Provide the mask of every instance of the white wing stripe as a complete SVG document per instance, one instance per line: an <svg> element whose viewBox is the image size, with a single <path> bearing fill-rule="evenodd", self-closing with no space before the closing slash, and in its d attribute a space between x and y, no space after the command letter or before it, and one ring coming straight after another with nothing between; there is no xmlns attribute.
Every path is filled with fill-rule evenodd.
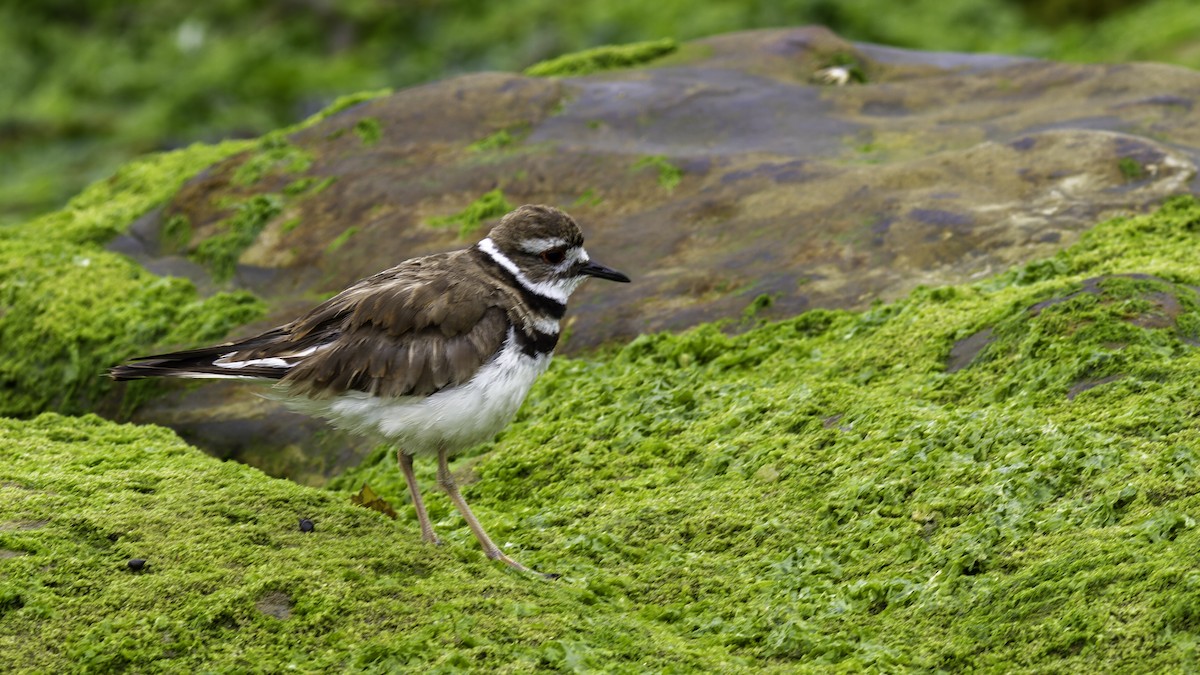
<svg viewBox="0 0 1200 675"><path fill-rule="evenodd" d="M251 359L240 361L230 361L226 360L237 352L231 352L222 356L212 363L218 367L232 369L239 369L247 367L267 367L289 369L296 365L301 359L331 345L328 344L320 344L284 357L269 357L257 359Z"/></svg>

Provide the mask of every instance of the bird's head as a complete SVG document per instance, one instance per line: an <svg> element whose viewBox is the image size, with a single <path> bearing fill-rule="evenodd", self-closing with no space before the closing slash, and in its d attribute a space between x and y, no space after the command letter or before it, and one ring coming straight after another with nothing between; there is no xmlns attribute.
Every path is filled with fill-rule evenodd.
<svg viewBox="0 0 1200 675"><path fill-rule="evenodd" d="M563 303L588 276L620 282L630 282L629 276L591 260L583 245L584 239L580 228L570 216L557 208L541 205L523 205L507 214L477 246L516 276L530 290Z"/></svg>

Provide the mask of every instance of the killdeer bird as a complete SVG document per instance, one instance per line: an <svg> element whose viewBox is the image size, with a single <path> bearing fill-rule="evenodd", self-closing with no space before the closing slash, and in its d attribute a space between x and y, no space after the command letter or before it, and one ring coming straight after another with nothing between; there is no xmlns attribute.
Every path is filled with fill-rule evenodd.
<svg viewBox="0 0 1200 675"><path fill-rule="evenodd" d="M490 539L461 495L447 463L456 452L490 439L511 421L537 377L547 368L560 334L560 324L570 294L589 277L628 283L628 276L590 260L580 229L571 217L554 207L525 205L506 215L487 237L468 249L412 259L358 282L294 321L247 339L215 346L138 358L109 370L116 381L152 377L225 378L271 381L282 400L295 409L325 418L352 431L378 432L397 443L399 461L425 542L438 543L413 472L414 455L436 455L438 481L489 557L526 572L527 568L503 553Z"/></svg>

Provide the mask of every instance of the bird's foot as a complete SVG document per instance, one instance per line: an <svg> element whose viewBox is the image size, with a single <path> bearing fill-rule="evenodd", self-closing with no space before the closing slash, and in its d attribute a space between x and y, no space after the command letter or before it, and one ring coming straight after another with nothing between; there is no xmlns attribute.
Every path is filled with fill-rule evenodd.
<svg viewBox="0 0 1200 675"><path fill-rule="evenodd" d="M485 554L491 559L500 561L517 570L539 576L547 580L554 580L560 578L560 574L538 572L525 566L508 556L498 549L486 550Z"/></svg>

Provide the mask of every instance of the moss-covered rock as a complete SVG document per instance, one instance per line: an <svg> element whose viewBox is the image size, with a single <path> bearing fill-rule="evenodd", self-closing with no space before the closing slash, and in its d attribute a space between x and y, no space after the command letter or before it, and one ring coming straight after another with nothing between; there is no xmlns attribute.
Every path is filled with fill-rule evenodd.
<svg viewBox="0 0 1200 675"><path fill-rule="evenodd" d="M106 245L175 196L187 181L214 164L238 154L246 158L230 181L249 190L266 176L279 177L307 169L311 155L287 143L286 134L314 125L333 114L389 92L374 91L343 97L302 122L252 141L197 144L181 150L148 156L125 164L112 177L92 184L60 210L22 224L0 228L0 342L5 348L0 364L0 416L30 416L49 410L73 414L93 410L112 387L104 372L124 359L151 351L217 341L233 329L261 317L266 306L250 292L240 290L201 297L193 283L181 278L155 276L127 257L106 249ZM319 193L334 180L309 178L292 181L278 194L256 194L230 206L231 217L219 224L220 231L198 243L190 253L192 258L208 266L215 280L228 280L239 257L287 201ZM107 414L127 412L158 389L155 383L135 383L101 406ZM194 232L187 216L178 214L164 220L161 236L167 249L186 248Z"/></svg>
<svg viewBox="0 0 1200 675"><path fill-rule="evenodd" d="M219 339L234 327L253 320L263 312L262 304L247 292L221 293L202 299L190 281L156 277L126 257L105 250L102 245L174 193L185 180L207 166L244 148L246 143L227 143L214 146L201 145L132 162L109 179L91 186L64 209L25 224L0 229L0 344L4 344L4 358L0 360L0 415L25 416L48 410L79 412L91 410L109 388L109 381L101 376L114 363L156 346L183 345Z"/></svg>

